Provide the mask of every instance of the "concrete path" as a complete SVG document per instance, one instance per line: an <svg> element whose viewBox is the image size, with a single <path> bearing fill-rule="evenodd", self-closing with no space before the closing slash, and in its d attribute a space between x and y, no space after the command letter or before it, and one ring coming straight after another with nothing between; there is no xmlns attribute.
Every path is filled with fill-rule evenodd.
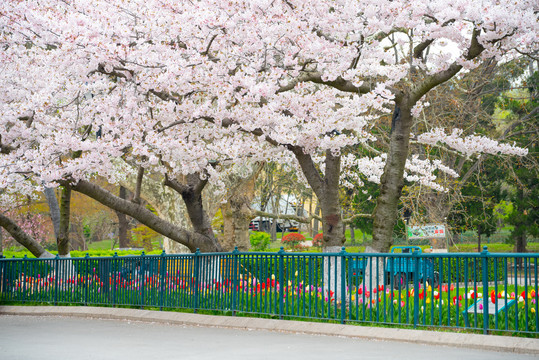
<svg viewBox="0 0 539 360"><path fill-rule="evenodd" d="M332 324L204 315L140 310L90 307L14 307L0 306L0 359L134 359L252 359L254 355L258 359L415 359L501 359L539 359L539 339L533 339L413 330L382 328Z"/></svg>

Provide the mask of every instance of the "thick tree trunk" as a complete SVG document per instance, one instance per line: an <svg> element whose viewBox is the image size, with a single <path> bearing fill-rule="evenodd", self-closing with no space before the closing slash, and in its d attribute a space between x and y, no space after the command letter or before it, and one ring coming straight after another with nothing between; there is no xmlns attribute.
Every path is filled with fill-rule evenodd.
<svg viewBox="0 0 539 360"><path fill-rule="evenodd" d="M35 256L38 258L50 258L54 256L43 248L40 244L22 230L17 224L7 217L0 213L0 227L4 228L16 241L27 249Z"/></svg>
<svg viewBox="0 0 539 360"><path fill-rule="evenodd" d="M326 151L325 168L325 175L322 179L311 158L302 151L295 151L296 157L300 163L303 172L309 184L317 196L322 214L322 224L323 238L322 245L324 253L335 253L340 252L345 240L341 215L341 209L339 195L340 161L340 155L333 155L330 150ZM340 292L343 279L339 276L335 277L333 274L341 268L341 257L335 257L327 256L324 260L324 293L329 296L329 291L334 291L336 296L335 301L341 304L342 296L346 296Z"/></svg>
<svg viewBox="0 0 539 360"><path fill-rule="evenodd" d="M179 193L184 201L191 224L196 233L206 238L206 242L214 249L211 251L222 251L222 247L215 236L210 219L204 208L202 198L202 192L208 180L201 180L198 174L191 174L186 176L187 184L181 183L175 180L171 180L166 177L165 180L165 184Z"/></svg>
<svg viewBox="0 0 539 360"><path fill-rule="evenodd" d="M405 164L407 159L409 146L410 131L412 123L411 108L403 104L398 103L395 108L393 116L390 146L380 184L380 194L377 199L377 204L374 212L373 233L373 239L372 248L378 252L388 252L392 244L393 229L396 223L397 213L397 209L404 183L403 177Z"/></svg>
<svg viewBox="0 0 539 360"><path fill-rule="evenodd" d="M224 237L222 241L223 248L227 251L232 251L237 246L239 251L247 251L250 249L249 226L253 216L250 206L255 194L255 186L256 180L263 166L257 165L253 170L249 176L242 178L234 175L227 180L232 183L227 193L227 202L221 206L221 212L223 216L224 228Z"/></svg>
<svg viewBox="0 0 539 360"><path fill-rule="evenodd" d="M44 192L49 208L50 215L53 225L55 236L57 238L59 237L60 221L60 210L59 206L58 201L55 194L54 189L45 187Z"/></svg>
<svg viewBox="0 0 539 360"><path fill-rule="evenodd" d="M322 192L317 195L320 202L322 214L323 248L327 248L327 251L331 252L340 251L340 247L344 246L345 238L343 231L343 225L341 215L341 209L339 195L340 161L340 155L334 156L331 151L327 151L325 163L326 167L325 172L325 177L322 183Z"/></svg>
<svg viewBox="0 0 539 360"><path fill-rule="evenodd" d="M227 203L223 204L221 208L223 216L224 230L224 235L221 243L225 251L232 251L237 246L239 251L247 251L250 249L249 228L251 217L249 209L244 209L245 204L231 203L229 199Z"/></svg>
<svg viewBox="0 0 539 360"><path fill-rule="evenodd" d="M70 249L69 235L70 225L70 212L71 192L72 190L70 185L64 185L61 191L60 212L60 224L59 231L57 239L58 253L61 256L68 256Z"/></svg>
<svg viewBox="0 0 539 360"><path fill-rule="evenodd" d="M203 207L201 193L190 192L183 192L181 195L186 205L187 211L193 227L194 231L208 238L208 240L214 244L216 251L220 251L220 246L215 236L211 225L211 221L208 216Z"/></svg>
<svg viewBox="0 0 539 360"><path fill-rule="evenodd" d="M523 231L523 232L519 234L516 238L515 245L515 252L520 253L526 253L527 251L526 246L527 248L527 243L526 232Z"/></svg>
<svg viewBox="0 0 539 360"><path fill-rule="evenodd" d="M73 190L84 194L92 198L106 206L114 210L121 211L159 233L173 240L186 246L193 252L198 248L203 252L211 252L220 250L220 245L204 236L195 232L186 230L158 217L142 205L133 203L122 199L92 183L82 180L72 186Z"/></svg>
<svg viewBox="0 0 539 360"><path fill-rule="evenodd" d="M351 243L355 244L356 240L355 235L355 230L352 224L350 224L349 229L350 227L350 231Z"/></svg>
<svg viewBox="0 0 539 360"><path fill-rule="evenodd" d="M119 248L129 248L129 239L128 235L129 229L129 223L126 215L119 211L115 211L118 218L119 244ZM124 200L127 200L127 192L125 186L120 186L119 193L119 197ZM137 202L138 203L141 201Z"/></svg>
<svg viewBox="0 0 539 360"><path fill-rule="evenodd" d="M271 241L273 242L277 241L277 221L276 219L272 219L271 222L270 231Z"/></svg>

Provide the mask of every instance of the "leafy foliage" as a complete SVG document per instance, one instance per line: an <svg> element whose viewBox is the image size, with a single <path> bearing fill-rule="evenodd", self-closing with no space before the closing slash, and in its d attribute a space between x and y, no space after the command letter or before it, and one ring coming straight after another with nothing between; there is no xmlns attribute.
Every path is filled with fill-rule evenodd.
<svg viewBox="0 0 539 360"><path fill-rule="evenodd" d="M271 237L268 233L255 231L250 234L250 241L252 249L252 250L257 251L266 251L271 241Z"/></svg>

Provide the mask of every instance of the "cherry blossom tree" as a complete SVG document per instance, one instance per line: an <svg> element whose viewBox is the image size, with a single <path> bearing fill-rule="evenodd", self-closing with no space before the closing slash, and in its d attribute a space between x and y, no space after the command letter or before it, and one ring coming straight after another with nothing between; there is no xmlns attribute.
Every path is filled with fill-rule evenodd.
<svg viewBox="0 0 539 360"><path fill-rule="evenodd" d="M211 251L220 249L201 203L201 191L208 182L220 183L221 170L241 159L279 161L299 168L321 203L325 249L333 250L344 242L339 195L343 161L359 166L368 178L380 178L380 194L374 216L374 250L385 251L389 248L405 171L417 180L433 183L431 169L451 170L413 157L407 163L412 120L425 104L421 100L428 91L488 59L509 56L511 52L527 53L537 48L537 4L533 1L341 1L211 1L185 2L148 0L142 1L77 1L66 2L46 1L6 1L0 7L3 50L0 94L2 173L0 187L27 192L20 176L35 177L33 184L64 184L138 220L165 235L194 248ZM118 183L128 170L120 162L164 178L166 185L179 193L187 205L194 232L169 224L134 202L121 200L88 181L97 174ZM369 130L374 118L393 113L389 151L371 159L343 160L342 156L350 147L365 146L376 139ZM461 140L458 130L437 130L419 137L421 141L455 147L459 151L522 151L478 137Z"/></svg>

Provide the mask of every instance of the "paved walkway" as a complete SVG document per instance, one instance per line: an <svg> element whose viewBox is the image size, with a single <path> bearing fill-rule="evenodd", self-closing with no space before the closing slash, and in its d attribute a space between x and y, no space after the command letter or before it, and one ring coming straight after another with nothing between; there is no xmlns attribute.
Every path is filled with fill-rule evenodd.
<svg viewBox="0 0 539 360"><path fill-rule="evenodd" d="M539 340L520 338L372 327L235 317L216 316L140 310L90 307L14 307L0 306L0 359L131 359L252 359L254 355L258 359L389 359L447 359L537 359L539 355Z"/></svg>

